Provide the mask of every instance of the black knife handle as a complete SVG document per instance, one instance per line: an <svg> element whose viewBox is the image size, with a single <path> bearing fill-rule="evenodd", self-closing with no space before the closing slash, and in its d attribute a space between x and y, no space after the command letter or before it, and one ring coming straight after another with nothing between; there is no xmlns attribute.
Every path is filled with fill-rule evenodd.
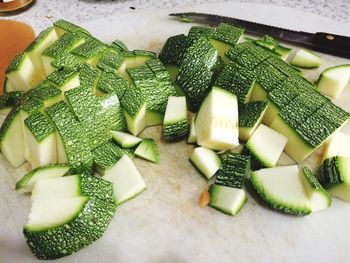
<svg viewBox="0 0 350 263"><path fill-rule="evenodd" d="M322 46L327 49L331 49L340 50L338 49L350 51L350 37L343 36L327 33L321 32L317 32L315 35L313 40L313 44L320 46Z"/></svg>

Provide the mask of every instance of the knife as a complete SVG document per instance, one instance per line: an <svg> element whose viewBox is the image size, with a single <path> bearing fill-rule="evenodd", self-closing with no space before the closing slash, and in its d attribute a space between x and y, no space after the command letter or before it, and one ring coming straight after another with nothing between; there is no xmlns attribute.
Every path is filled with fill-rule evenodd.
<svg viewBox="0 0 350 263"><path fill-rule="evenodd" d="M183 13L174 13L169 15L190 21L212 25L217 25L220 23L226 23L245 28L246 32L255 35L268 35L280 40L303 46L313 50L334 55L347 58L350 58L350 37L338 35L330 33L321 32L311 33L300 31L296 31L249 21L239 19L235 18L210 14L191 12L187 12Z"/></svg>

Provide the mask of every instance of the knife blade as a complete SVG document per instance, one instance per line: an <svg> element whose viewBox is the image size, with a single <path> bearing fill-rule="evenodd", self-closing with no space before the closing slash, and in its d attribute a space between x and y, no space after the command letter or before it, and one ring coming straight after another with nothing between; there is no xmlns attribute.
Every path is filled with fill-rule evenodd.
<svg viewBox="0 0 350 263"><path fill-rule="evenodd" d="M226 23L245 28L246 32L251 34L260 36L263 35L268 35L277 39L302 46L317 51L330 54L341 57L350 58L350 37L323 32L310 33L301 31L296 31L278 27L235 18L211 14L191 12L186 12L184 13L174 13L169 15L181 18L185 18L194 22L212 25L217 25L220 23Z"/></svg>

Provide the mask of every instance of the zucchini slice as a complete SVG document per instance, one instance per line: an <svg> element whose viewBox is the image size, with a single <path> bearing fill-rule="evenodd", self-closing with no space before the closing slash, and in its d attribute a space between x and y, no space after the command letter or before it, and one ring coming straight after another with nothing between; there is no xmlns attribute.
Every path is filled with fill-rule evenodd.
<svg viewBox="0 0 350 263"><path fill-rule="evenodd" d="M309 198L306 191L305 186L297 165L291 165L287 166L284 166L272 168L267 168L255 171L251 174L251 181L253 186L262 199L271 207L275 209L286 213L298 215L306 215L311 213L312 211Z"/></svg>
<svg viewBox="0 0 350 263"><path fill-rule="evenodd" d="M348 83L350 78L350 64L346 64L344 65L340 65L332 67L326 69L321 73L317 82L317 90L324 94L333 98L338 98L341 93Z"/></svg>
<svg viewBox="0 0 350 263"><path fill-rule="evenodd" d="M195 121L195 127L197 135L197 144L214 150L225 150L232 149L239 145L238 138L238 104L236 95L218 87L213 87L211 91L203 102L197 114Z"/></svg>
<svg viewBox="0 0 350 263"><path fill-rule="evenodd" d="M203 147L198 147L193 150L193 151L190 157L190 161L200 172L202 174L208 179L212 178L216 172L220 169L221 164L221 160L219 156L213 151L207 148Z"/></svg>
<svg viewBox="0 0 350 263"><path fill-rule="evenodd" d="M347 135L339 131L335 133L334 133L330 139L323 154L322 162L323 160L336 156L340 156L350 158L350 136Z"/></svg>
<svg viewBox="0 0 350 263"><path fill-rule="evenodd" d="M134 154L139 157L157 164L160 163L160 156L158 148L156 142L151 138L143 138L142 141L135 150Z"/></svg>
<svg viewBox="0 0 350 263"><path fill-rule="evenodd" d="M116 143L125 148L132 148L136 146L142 142L142 138L137 137L124 132L116 131L111 131L112 135L112 137Z"/></svg>
<svg viewBox="0 0 350 263"><path fill-rule="evenodd" d="M301 49L297 51L297 52L290 62L291 65L301 68L309 69L318 68L322 63L321 57L309 50L303 49Z"/></svg>
<svg viewBox="0 0 350 263"><path fill-rule="evenodd" d="M186 97L179 97L169 96L168 101L165 113L163 125L163 134L164 138L166 141L179 139L185 136L188 132L188 115L186 101Z"/></svg>

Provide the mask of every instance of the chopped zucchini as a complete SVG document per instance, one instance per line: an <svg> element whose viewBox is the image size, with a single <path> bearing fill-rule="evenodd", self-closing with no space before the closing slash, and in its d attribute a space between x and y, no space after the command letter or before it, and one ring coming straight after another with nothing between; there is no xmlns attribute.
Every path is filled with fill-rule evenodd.
<svg viewBox="0 0 350 263"><path fill-rule="evenodd" d="M38 167L57 163L56 135L55 127L44 114L40 112L36 112L24 120L24 128L25 150L25 156L26 160L30 163L33 169Z"/></svg>
<svg viewBox="0 0 350 263"><path fill-rule="evenodd" d="M72 23L62 19L58 20L53 23L55 29L58 36L59 37L61 37L64 33L68 32L73 33L81 33L86 35L90 35L90 34L87 30Z"/></svg>
<svg viewBox="0 0 350 263"><path fill-rule="evenodd" d="M197 137L195 127L195 116L193 116L191 120L190 126L189 127L189 131L187 139L187 143L190 144L196 143L197 141Z"/></svg>
<svg viewBox="0 0 350 263"><path fill-rule="evenodd" d="M319 67L322 63L321 57L319 56L313 52L305 49L300 49L295 55L290 62L291 65L302 68L311 69Z"/></svg>
<svg viewBox="0 0 350 263"><path fill-rule="evenodd" d="M272 208L286 213L298 215L306 215L312 213L309 197L307 193L300 173L297 165L290 165L288 166L284 166L272 168L267 168L255 171L251 174L251 181L253 186L262 199Z"/></svg>
<svg viewBox="0 0 350 263"><path fill-rule="evenodd" d="M197 144L214 150L225 150L232 149L239 145L238 138L238 107L236 95L218 87L213 87L211 91L203 102L197 114L195 121L195 126L197 137Z"/></svg>
<svg viewBox="0 0 350 263"><path fill-rule="evenodd" d="M349 81L350 77L350 64L346 64L344 65L340 65L332 67L326 69L321 73L317 82L317 90L324 94L329 96L333 98L338 98L340 94L346 86Z"/></svg>
<svg viewBox="0 0 350 263"><path fill-rule="evenodd" d="M244 141L248 141L256 129L261 123L263 119L265 113L267 109L269 103L266 101L256 101L243 105L239 105L239 139Z"/></svg>
<svg viewBox="0 0 350 263"><path fill-rule="evenodd" d="M93 66L97 66L96 65L98 61L106 50L107 50L108 46L95 38L91 37L85 37L85 42L80 45L72 50L71 53L72 54L78 57L80 60Z"/></svg>
<svg viewBox="0 0 350 263"><path fill-rule="evenodd" d="M112 135L112 137L116 143L125 148L132 148L136 146L142 142L142 138L137 137L124 132L116 131L111 131Z"/></svg>
<svg viewBox="0 0 350 263"><path fill-rule="evenodd" d="M114 93L118 96L119 100L121 100L124 94L129 87L128 82L124 79L112 73L106 72L101 72L101 75L98 81L96 89L98 97L102 94L109 93Z"/></svg>
<svg viewBox="0 0 350 263"><path fill-rule="evenodd" d="M187 121L188 115L186 101L186 97L179 97L169 96L168 101L165 113L163 125L163 134L165 140L171 140L180 139L188 133L188 119Z"/></svg>
<svg viewBox="0 0 350 263"><path fill-rule="evenodd" d="M159 151L157 145L153 139L149 138L143 138L142 141L135 150L134 154L139 157L152 162L155 163L159 163L160 161L160 156Z"/></svg>
<svg viewBox="0 0 350 263"><path fill-rule="evenodd" d="M209 189L210 197L210 201L209 205L214 208L227 214L233 216L239 213L241 209L247 201L247 197L244 190L225 186L222 185L212 184Z"/></svg>
<svg viewBox="0 0 350 263"><path fill-rule="evenodd" d="M2 115L7 115L10 111L12 106L13 106L19 102L24 94L24 92L18 91L9 91L11 92L7 92L0 96L0 113L4 114Z"/></svg>
<svg viewBox="0 0 350 263"><path fill-rule="evenodd" d="M37 181L44 179L59 177L63 176L68 173L68 172L70 168L67 164L50 164L52 165L48 165L36 168L25 175L16 183L16 190L31 192L34 185Z"/></svg>
<svg viewBox="0 0 350 263"><path fill-rule="evenodd" d="M140 89L134 88L126 91L123 97L122 96L121 104L123 108L127 124L128 131L135 136L139 134L146 126L146 101Z"/></svg>
<svg viewBox="0 0 350 263"><path fill-rule="evenodd" d="M280 45L278 45L274 50L280 57L281 60L286 61L291 53L292 52L292 48L290 48Z"/></svg>
<svg viewBox="0 0 350 263"><path fill-rule="evenodd" d="M251 157L252 165L252 169L256 170L262 167L274 167L283 151L283 150L287 143L288 139L283 135L262 124L260 124L248 141L244 148L243 152Z"/></svg>
<svg viewBox="0 0 350 263"><path fill-rule="evenodd" d="M105 72L116 74L117 73L117 69L123 64L124 60L125 59L121 56L120 52L117 52L113 49L110 48L106 50L98 61L96 65L97 68Z"/></svg>
<svg viewBox="0 0 350 263"><path fill-rule="evenodd" d="M310 204L312 212L316 212L327 208L330 207L332 201L330 196L327 192L322 186L310 169L304 166L303 166L301 170L302 175L301 175L304 182L304 187L305 185L306 192L310 200Z"/></svg>
<svg viewBox="0 0 350 263"><path fill-rule="evenodd" d="M347 135L339 131L333 134L328 143L325 150L324 149L322 161L329 158L336 156L340 156L350 158L350 136Z"/></svg>
<svg viewBox="0 0 350 263"><path fill-rule="evenodd" d="M80 85L79 72L74 68L62 68L52 72L49 76L48 74L47 80L49 81L58 87L63 92L64 92L77 87Z"/></svg>
<svg viewBox="0 0 350 263"><path fill-rule="evenodd" d="M114 190L114 196L116 204L118 205L126 201L135 197L146 189L146 185L141 176L138 170L132 160L126 155L124 155L109 171L104 174L102 178L112 183Z"/></svg>
<svg viewBox="0 0 350 263"><path fill-rule="evenodd" d="M193 151L190 157L190 161L199 171L202 174L208 179L209 179L214 176L214 175L220 168L221 164L221 160L219 156L213 151L207 148L203 147L198 147L193 150Z"/></svg>
<svg viewBox="0 0 350 263"><path fill-rule="evenodd" d="M188 43L187 39L188 37L182 34L180 35L176 35L169 38L168 38L161 51L159 55L159 59L165 64L169 65L175 65L180 66L182 62L183 58L185 52L188 47Z"/></svg>

